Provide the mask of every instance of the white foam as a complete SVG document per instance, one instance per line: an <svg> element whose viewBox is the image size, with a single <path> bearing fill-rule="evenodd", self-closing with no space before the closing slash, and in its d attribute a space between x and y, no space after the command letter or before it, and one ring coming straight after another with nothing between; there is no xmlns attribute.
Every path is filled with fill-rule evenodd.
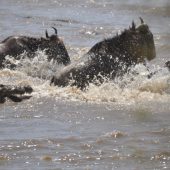
<svg viewBox="0 0 170 170"><path fill-rule="evenodd" d="M27 58L22 58L18 61L18 65L16 71L13 71L8 69L4 69L0 71L0 83L7 84L28 84L32 86L34 90L33 96L38 98L43 97L51 97L51 96L65 100L74 101L78 101L93 102L98 103L103 102L131 104L135 102L152 101L158 100L167 102L170 101L170 74L166 68L161 69L160 66L150 65L149 70L155 73L149 80L147 76L149 74L148 69L142 65L137 65L131 72L120 79L116 79L115 81L107 81L99 86L91 84L86 91L82 91L74 87L67 87L63 88L55 86L50 86L50 80L53 75L63 67L58 65L52 61L49 62L44 52L38 51L35 58L31 59ZM77 54L81 53L77 50Z"/></svg>

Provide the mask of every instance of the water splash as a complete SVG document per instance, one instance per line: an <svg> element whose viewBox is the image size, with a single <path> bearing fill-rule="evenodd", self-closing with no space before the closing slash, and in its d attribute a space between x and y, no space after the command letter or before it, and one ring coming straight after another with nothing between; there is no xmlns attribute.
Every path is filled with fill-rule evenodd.
<svg viewBox="0 0 170 170"><path fill-rule="evenodd" d="M113 81L107 81L99 86L92 84L91 83L86 91L82 91L74 87L67 86L63 88L55 86L50 86L50 80L52 76L56 74L63 66L59 65L53 61L48 61L47 57L43 51L38 51L35 58L21 57L21 59L16 62L17 64L16 70L11 70L6 68L0 71L0 83L7 84L14 84L31 85L34 90L33 96L36 98L46 97L50 97L52 96L58 99L73 101L93 102L98 103L104 102L111 103L118 103L131 104L137 102L149 101L153 101L157 100L167 102L170 98L170 76L169 71L165 68L160 68L160 66L153 65L149 65L146 67L140 64L131 69L129 73L124 75L122 78L118 78ZM78 57L81 52L79 49L74 49L74 61ZM155 73L148 79L150 72ZM82 52L83 54L85 50L83 48ZM77 50L77 56L75 52Z"/></svg>

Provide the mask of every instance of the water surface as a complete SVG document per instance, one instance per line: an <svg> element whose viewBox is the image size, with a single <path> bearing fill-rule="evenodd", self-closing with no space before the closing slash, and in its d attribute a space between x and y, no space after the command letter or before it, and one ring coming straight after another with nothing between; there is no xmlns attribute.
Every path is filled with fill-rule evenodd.
<svg viewBox="0 0 170 170"><path fill-rule="evenodd" d="M0 3L0 24L1 40L11 35L45 36L45 29L48 29L49 33L53 33L50 27L55 26L58 30L59 36L63 38L72 60L73 61L82 56L93 45L104 38L110 37L130 26L133 19L139 25L139 17L143 18L153 32L157 51L157 57L147 65L153 71L157 71L157 74L150 79L146 78L147 70L139 64L135 69L140 71L140 75L126 75L123 80L118 80L115 82L108 82L98 87L91 84L88 90L84 92L72 87L61 88L49 86L50 78L61 67L46 61L46 56L40 50L34 60L25 59L21 61L23 66L18 68L14 71L7 68L0 70L0 83L7 84L30 84L34 89L33 97L30 99L17 104L10 101L0 105L0 169L7 170L23 170L21 169L50 170L88 170L107 169L134 170L138 169L143 170L158 170L170 168L170 97L170 77L169 73L163 66L165 61L169 60L170 46L170 2L167 0L152 0L148 1L132 0L123 1L109 0L70 0L52 0L48 1L42 0L2 0ZM135 79L132 83L131 78Z"/></svg>

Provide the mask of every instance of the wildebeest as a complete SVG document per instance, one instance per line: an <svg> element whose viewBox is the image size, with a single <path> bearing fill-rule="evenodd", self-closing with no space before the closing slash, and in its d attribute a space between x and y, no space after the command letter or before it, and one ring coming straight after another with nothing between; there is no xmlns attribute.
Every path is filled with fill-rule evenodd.
<svg viewBox="0 0 170 170"><path fill-rule="evenodd" d="M22 86L6 85L0 84L0 103L4 103L6 100L6 98L8 98L15 102L20 102L24 99L27 99L31 97L32 96L21 96L22 95L26 93L32 93L33 91L32 87L28 86ZM21 95L19 96L17 95Z"/></svg>
<svg viewBox="0 0 170 170"><path fill-rule="evenodd" d="M26 36L11 36L7 38L0 43L0 68L4 67L5 56L10 55L8 56L12 56L16 58L21 54L24 52L26 52L28 57L34 57L35 54L37 50L45 50L46 55L47 55L49 60L53 59L56 61L60 64L66 65L70 63L70 58L67 51L65 46L62 40L58 37L57 30L56 28L52 27L53 28L55 32L53 35L49 36L47 30L46 31L46 38L41 37L41 38L30 37Z"/></svg>
<svg viewBox="0 0 170 170"><path fill-rule="evenodd" d="M168 61L165 63L165 67L167 67L170 72L170 61Z"/></svg>
<svg viewBox="0 0 170 170"><path fill-rule="evenodd" d="M90 83L96 80L102 83L103 79L102 77L112 78L113 80L116 76L120 76L127 72L131 66L133 66L136 64L145 62L145 59L150 60L154 59L156 57L155 46L152 32L150 30L147 24L146 25L141 17L141 23L137 28L134 22L132 22L132 26L124 30L121 34L116 36L112 38L106 39L96 44L90 49L88 53L83 56L77 63L73 63L65 67L62 71L57 73L57 75L52 78L51 83L58 86L66 86L70 84L72 86L76 86L79 88L83 89Z"/></svg>

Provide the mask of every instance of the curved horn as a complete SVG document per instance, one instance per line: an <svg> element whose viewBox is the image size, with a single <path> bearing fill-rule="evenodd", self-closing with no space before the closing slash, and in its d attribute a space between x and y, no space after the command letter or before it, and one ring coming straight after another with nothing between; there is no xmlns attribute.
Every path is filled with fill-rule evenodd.
<svg viewBox="0 0 170 170"><path fill-rule="evenodd" d="M55 27L51 27L54 29L56 36L58 32L56 28Z"/></svg>
<svg viewBox="0 0 170 170"><path fill-rule="evenodd" d="M134 30L135 32L136 26L134 22L133 20L132 22L132 30Z"/></svg>
<svg viewBox="0 0 170 170"><path fill-rule="evenodd" d="M140 17L139 18L141 22L141 24L144 24L144 20Z"/></svg>
<svg viewBox="0 0 170 170"><path fill-rule="evenodd" d="M46 38L50 38L49 37L47 30L45 31L46 37Z"/></svg>

